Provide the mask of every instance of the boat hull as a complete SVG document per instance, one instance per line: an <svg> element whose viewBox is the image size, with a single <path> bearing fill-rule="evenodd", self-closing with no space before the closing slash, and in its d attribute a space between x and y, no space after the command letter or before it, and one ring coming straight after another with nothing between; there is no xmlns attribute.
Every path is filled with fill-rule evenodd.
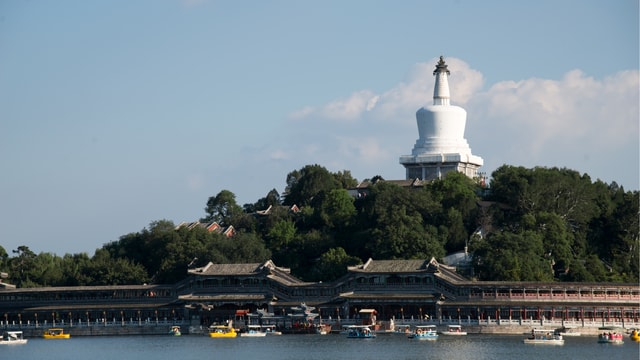
<svg viewBox="0 0 640 360"><path fill-rule="evenodd" d="M522 341L526 344L547 345L564 345L564 339L545 339L547 340L539 339L525 339Z"/></svg>
<svg viewBox="0 0 640 360"><path fill-rule="evenodd" d="M237 333L233 332L226 333L222 333L210 332L209 335L209 337L214 338L233 338L237 337Z"/></svg>
<svg viewBox="0 0 640 360"><path fill-rule="evenodd" d="M234 328L228 327L224 326L226 327L220 327L210 328L209 337L214 338L233 338L237 337L238 333L236 332Z"/></svg>
<svg viewBox="0 0 640 360"><path fill-rule="evenodd" d="M603 339L599 339L598 342L598 343L605 344L624 344L624 341L620 339L612 340Z"/></svg>
<svg viewBox="0 0 640 360"><path fill-rule="evenodd" d="M264 337L268 334L265 332L248 332L246 333L240 333L240 336L243 337Z"/></svg>
<svg viewBox="0 0 640 360"><path fill-rule="evenodd" d="M438 336L437 334L433 335L427 334L412 334L407 337L411 339L422 340L437 340Z"/></svg>
<svg viewBox="0 0 640 360"><path fill-rule="evenodd" d="M23 339L19 340L12 340L8 341L4 340L0 340L0 345L21 345L26 344L28 340L26 339Z"/></svg>
<svg viewBox="0 0 640 360"><path fill-rule="evenodd" d="M26 344L28 340L23 338L23 334L22 331L8 331L10 332L5 332L0 339L0 345L21 345Z"/></svg>
<svg viewBox="0 0 640 360"><path fill-rule="evenodd" d="M377 336L375 335L347 335L347 338L358 339L369 339L374 338Z"/></svg>

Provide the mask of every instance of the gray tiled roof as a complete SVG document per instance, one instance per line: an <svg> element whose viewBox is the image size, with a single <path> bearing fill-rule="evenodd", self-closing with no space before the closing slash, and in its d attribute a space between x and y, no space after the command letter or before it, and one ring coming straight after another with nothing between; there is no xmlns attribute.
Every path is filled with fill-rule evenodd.
<svg viewBox="0 0 640 360"><path fill-rule="evenodd" d="M289 273L290 269L278 267L270 260L264 263L255 263L233 264L215 264L210 262L206 266L189 270L189 274L200 275L253 275L277 269L280 273Z"/></svg>
<svg viewBox="0 0 640 360"><path fill-rule="evenodd" d="M206 266L189 270L189 274L204 276L254 276L262 274L264 276L286 285L298 285L311 284L302 281L290 274L290 269L288 268L278 267L270 260L264 263L230 264L215 264L210 262Z"/></svg>
<svg viewBox="0 0 640 360"><path fill-rule="evenodd" d="M379 273L396 273L419 272L423 272L427 270L428 260L421 259L415 260L375 260L369 259L365 264L349 267L349 271L356 272Z"/></svg>
<svg viewBox="0 0 640 360"><path fill-rule="evenodd" d="M189 272L194 274L205 275L249 275L259 273L259 267L263 264L257 263L235 264L219 264L209 263L204 267L196 269L190 270Z"/></svg>

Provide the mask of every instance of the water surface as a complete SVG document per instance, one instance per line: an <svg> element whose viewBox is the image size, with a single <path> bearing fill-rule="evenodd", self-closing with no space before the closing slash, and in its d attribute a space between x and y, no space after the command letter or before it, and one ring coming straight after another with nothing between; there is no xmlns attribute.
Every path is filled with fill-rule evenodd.
<svg viewBox="0 0 640 360"><path fill-rule="evenodd" d="M392 360L413 359L472 359L476 360L491 359L508 359L529 360L552 359L556 360L569 359L593 360L597 359L618 360L638 360L640 356L640 344L625 337L624 345L598 344L596 336L566 337L564 346L536 345L526 345L521 342L524 336L502 335L469 335L465 337L441 337L435 341L410 340L401 335L380 335L374 339L348 339L345 335L331 334L327 335L286 335L255 338L214 339L202 335L162 336L77 337L67 340L29 339L28 345L0 346L0 359L21 360L45 359L50 360L86 359L91 360L113 359L122 360L168 360L213 359L308 360L347 359L388 359Z"/></svg>

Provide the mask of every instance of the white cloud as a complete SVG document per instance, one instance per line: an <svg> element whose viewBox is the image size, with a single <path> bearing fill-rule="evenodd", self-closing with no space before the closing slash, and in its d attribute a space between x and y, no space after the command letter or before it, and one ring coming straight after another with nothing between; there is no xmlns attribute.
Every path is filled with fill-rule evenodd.
<svg viewBox="0 0 640 360"><path fill-rule="evenodd" d="M568 72L561 80L530 79L517 82L508 81L495 84L485 93L478 94L467 110L476 117L481 116L475 124L474 129L481 123L483 127L487 125L501 137L515 139L533 154L541 153L542 149L560 142L578 147L594 147L602 151L608 151L637 140L638 132L638 71L618 73L599 82L577 70ZM563 150L564 146L557 144L556 150Z"/></svg>

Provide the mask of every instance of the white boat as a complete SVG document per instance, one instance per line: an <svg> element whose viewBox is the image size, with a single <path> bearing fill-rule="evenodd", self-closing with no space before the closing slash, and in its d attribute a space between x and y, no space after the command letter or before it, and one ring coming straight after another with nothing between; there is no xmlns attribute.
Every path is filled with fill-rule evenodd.
<svg viewBox="0 0 640 360"><path fill-rule="evenodd" d="M242 337L263 337L267 335L266 331L262 331L261 327L258 325L249 325L246 331L240 333L239 335Z"/></svg>
<svg viewBox="0 0 640 360"><path fill-rule="evenodd" d="M363 325L352 325L347 328L347 338L374 338L376 337L375 333L371 330L369 326Z"/></svg>
<svg viewBox="0 0 640 360"><path fill-rule="evenodd" d="M531 344L554 345L564 345L564 340L561 335L557 334L554 330L542 329L533 329L530 336L524 339L523 342L526 344Z"/></svg>
<svg viewBox="0 0 640 360"><path fill-rule="evenodd" d="M438 336L435 325L420 325L415 327L414 331L407 336L411 339L424 340L437 340Z"/></svg>
<svg viewBox="0 0 640 360"><path fill-rule="evenodd" d="M7 331L5 332L4 332L1 340L0 341L0 345L14 345L26 344L28 340L23 338L23 332L21 331Z"/></svg>
<svg viewBox="0 0 640 360"><path fill-rule="evenodd" d="M462 331L462 329L460 325L448 325L446 330L440 333L443 335L458 336L462 336L467 335L467 331Z"/></svg>

